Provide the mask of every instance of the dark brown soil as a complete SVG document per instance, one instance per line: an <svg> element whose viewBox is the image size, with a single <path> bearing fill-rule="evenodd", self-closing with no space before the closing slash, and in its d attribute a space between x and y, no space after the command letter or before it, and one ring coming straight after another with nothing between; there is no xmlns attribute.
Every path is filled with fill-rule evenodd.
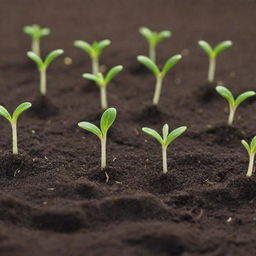
<svg viewBox="0 0 256 256"><path fill-rule="evenodd" d="M15 158L11 154L11 132L9 123L1 117L0 124L1 135L0 144L0 255L7 256L100 256L149 256L153 255L198 256L256 256L256 177L245 178L248 156L240 142L242 138L249 139L255 135L256 107L255 100L245 103L238 109L234 128L226 128L227 103L216 94L213 86L206 83L208 63L206 56L198 46L197 41L203 38L213 44L229 39L234 42L233 47L220 55L217 61L216 82L226 84L236 95L248 89L255 89L256 0L136 0L88 0L24 1L10 0L0 2L1 59L0 64L0 103L12 110L21 102L30 101L34 103L33 107L19 119L19 146L21 154ZM105 175L100 169L100 145L97 137L76 127L78 121L91 121L98 125L100 114L98 89L81 77L82 72L90 72L91 64L87 55L71 45L75 39L91 40L112 39L112 44L104 53L100 62L108 68L118 64L124 65L125 69L108 88L109 103L118 109L118 118L110 132L107 146L109 183L105 184ZM165 79L159 109L150 107L155 81L153 76L138 65L135 57L139 54L147 54L146 42L138 33L138 28L143 25L157 30L171 29L174 37L159 44L157 56L160 64L173 55L179 53L186 55ZM48 95L46 99L38 97L38 73L36 67L25 55L30 46L30 39L22 33L22 26L35 23L52 28L52 35L41 40L43 55L56 48L64 48L65 55L54 62L48 71ZM161 172L161 149L156 142L141 132L143 125L160 130L165 122L172 128L186 124L189 130L169 147L168 154L169 173L164 176ZM74 62L70 66L64 65L64 57L71 57Z"/></svg>

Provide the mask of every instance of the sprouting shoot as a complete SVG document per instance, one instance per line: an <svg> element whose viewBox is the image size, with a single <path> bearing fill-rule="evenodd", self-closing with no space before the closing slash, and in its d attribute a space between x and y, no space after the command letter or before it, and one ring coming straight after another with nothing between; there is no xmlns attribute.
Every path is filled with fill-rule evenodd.
<svg viewBox="0 0 256 256"><path fill-rule="evenodd" d="M210 44L205 41L201 40L198 43L199 45L205 52L208 56L209 58L209 63L208 78L208 82L212 83L214 80L216 65L216 57L223 51L228 48L232 46L232 41L228 40L220 43L213 49L210 45Z"/></svg>
<svg viewBox="0 0 256 256"><path fill-rule="evenodd" d="M100 89L100 95L101 107L104 111L108 106L107 99L107 94L106 90L107 86L110 82L123 68L121 65L113 67L110 71L109 71L105 77L104 76L102 73L98 73L97 75L86 73L82 75L86 79L94 81L99 87Z"/></svg>
<svg viewBox="0 0 256 256"><path fill-rule="evenodd" d="M59 56L65 52L61 49L58 49L53 51L48 54L44 61L43 62L42 58L33 52L31 51L27 52L27 56L34 61L37 65L38 69L40 73L40 92L42 96L45 96L47 92L47 88L46 73L48 67L51 62Z"/></svg>
<svg viewBox="0 0 256 256"><path fill-rule="evenodd" d="M79 40L74 41L74 46L75 46L88 53L92 61L92 73L96 75L100 70L99 62L99 58L105 48L111 44L111 41L107 39L100 41L99 42L95 41L91 44L85 41Z"/></svg>
<svg viewBox="0 0 256 256"><path fill-rule="evenodd" d="M30 36L31 36L32 40L32 49L31 49L36 55L40 56L40 40L41 38L50 34L50 30L49 28L45 28L38 26L40 25L33 24L35 25L28 26L24 26L22 31Z"/></svg>
<svg viewBox="0 0 256 256"><path fill-rule="evenodd" d="M171 132L169 134L169 128L168 124L166 124L163 126L162 133L162 138L161 136L158 132L150 128L145 128L147 127L142 128L142 131L156 139L161 145L162 147L162 159L163 169L163 173L166 174L168 170L167 169L167 149L169 145L170 144L178 137L183 133L186 131L187 127L185 126L184 126L177 128Z"/></svg>
<svg viewBox="0 0 256 256"><path fill-rule="evenodd" d="M0 115L7 119L10 123L12 128L12 132L13 148L13 154L17 155L18 154L18 150L17 133L17 121L22 112L23 112L28 109L32 106L32 104L28 102L26 102L21 104L14 110L14 111L11 117L10 113L7 111L8 110L1 105L0 106Z"/></svg>
<svg viewBox="0 0 256 256"><path fill-rule="evenodd" d="M141 27L139 30L140 34L147 40L149 49L149 58L153 61L155 62L156 60L156 46L163 40L168 38L172 35L171 31L167 30L161 31L162 32L157 32L153 31L148 28L144 27Z"/></svg>
<svg viewBox="0 0 256 256"><path fill-rule="evenodd" d="M175 55L167 60L161 72L156 64L156 63L149 58L145 56L139 56L138 55L137 60L148 68L154 75L156 79L156 83L155 90L153 98L153 103L154 105L158 105L161 93L162 86L163 80L166 75L171 68L177 64L177 62L183 57L180 55Z"/></svg>
<svg viewBox="0 0 256 256"><path fill-rule="evenodd" d="M240 104L247 99L255 95L256 93L253 91L248 91L241 94L235 99L233 96L233 95L230 90L223 86L217 86L216 89L217 92L228 101L229 105L229 112L228 125L231 126L232 126L233 123L236 110L239 105Z"/></svg>
<svg viewBox="0 0 256 256"><path fill-rule="evenodd" d="M88 131L94 134L100 139L101 143L101 168L103 171L106 167L106 149L107 133L109 129L112 125L116 118L116 116L117 112L115 108L108 108L102 115L100 122L100 128L93 124L88 122L79 122L78 125L79 127Z"/></svg>
<svg viewBox="0 0 256 256"><path fill-rule="evenodd" d="M254 137L251 141L250 145L244 140L241 141L241 142L247 151L249 155L249 163L248 170L246 175L247 177L251 177L253 172L254 161L256 150L256 136L254 136Z"/></svg>

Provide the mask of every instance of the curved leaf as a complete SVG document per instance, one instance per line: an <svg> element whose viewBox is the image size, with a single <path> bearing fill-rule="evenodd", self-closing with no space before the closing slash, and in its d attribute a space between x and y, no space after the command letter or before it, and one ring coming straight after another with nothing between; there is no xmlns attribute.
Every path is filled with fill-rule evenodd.
<svg viewBox="0 0 256 256"><path fill-rule="evenodd" d="M91 123L87 122L80 122L79 121L78 126L81 128L90 132L94 134L101 140L102 138L102 133L99 128L95 125Z"/></svg>
<svg viewBox="0 0 256 256"><path fill-rule="evenodd" d="M241 141L241 142L247 151L249 155L251 151L249 144L244 140Z"/></svg>
<svg viewBox="0 0 256 256"><path fill-rule="evenodd" d="M166 30L159 32L157 35L156 43L158 43L165 39L169 38L169 36L170 38L172 34L171 31L167 30Z"/></svg>
<svg viewBox="0 0 256 256"><path fill-rule="evenodd" d="M235 101L235 105L237 106L247 99L255 95L256 93L253 91L248 91L244 93L243 93L237 97Z"/></svg>
<svg viewBox="0 0 256 256"><path fill-rule="evenodd" d="M5 108L1 105L0 106L0 115L7 119L7 120L11 122L12 118L7 109Z"/></svg>
<svg viewBox="0 0 256 256"><path fill-rule="evenodd" d="M170 133L167 137L166 142L165 140L165 145L167 146L171 143L178 137L187 130L187 127L186 126L182 126L182 127L177 128Z"/></svg>
<svg viewBox="0 0 256 256"><path fill-rule="evenodd" d="M28 53L27 51L27 56L34 61L37 65L38 69L40 69L44 67L44 64L42 60L38 55L31 51L29 51Z"/></svg>
<svg viewBox="0 0 256 256"><path fill-rule="evenodd" d="M254 137L251 141L250 145L251 153L255 154L256 152L256 136L254 136Z"/></svg>
<svg viewBox="0 0 256 256"><path fill-rule="evenodd" d="M103 135L103 137L106 137L108 129L110 128L114 121L115 121L117 112L115 108L107 108L109 109L105 110L102 116L100 121L100 125L101 131Z"/></svg>
<svg viewBox="0 0 256 256"><path fill-rule="evenodd" d="M233 96L230 90L229 91L226 87L222 86L217 86L216 89L217 92L228 101L231 106L234 107L235 105L235 101Z"/></svg>
<svg viewBox="0 0 256 256"><path fill-rule="evenodd" d="M228 40L226 41L224 41L218 44L213 51L213 53L215 57L221 53L223 51L228 48L232 46L232 41Z"/></svg>
<svg viewBox="0 0 256 256"><path fill-rule="evenodd" d="M147 40L150 41L152 39L153 35L153 33L149 28L145 27L141 27L139 30L140 34Z"/></svg>
<svg viewBox="0 0 256 256"><path fill-rule="evenodd" d="M26 35L27 34L31 36L33 36L34 30L32 26L25 26L23 27L23 31Z"/></svg>
<svg viewBox="0 0 256 256"><path fill-rule="evenodd" d="M155 74L156 77L159 76L160 72L156 64L149 58L145 56L139 56L138 55L137 60L144 65L151 71Z"/></svg>
<svg viewBox="0 0 256 256"><path fill-rule="evenodd" d="M46 58L44 62L45 69L46 68L47 68L51 62L59 56L63 54L65 52L61 49L56 49L58 50L55 50L49 53Z"/></svg>
<svg viewBox="0 0 256 256"><path fill-rule="evenodd" d="M161 145L163 144L163 140L159 133L156 131L150 128L145 127L141 129L143 130L142 131L156 139Z"/></svg>
<svg viewBox="0 0 256 256"><path fill-rule="evenodd" d="M162 131L163 137L163 141L165 141L167 137L169 132L169 128L168 124L165 124L163 127Z"/></svg>
<svg viewBox="0 0 256 256"><path fill-rule="evenodd" d="M77 40L75 41L74 42L74 46L86 52L87 52L91 57L93 53L93 49L91 45L85 41L81 40Z"/></svg>
<svg viewBox="0 0 256 256"><path fill-rule="evenodd" d="M15 122L17 121L22 112L23 112L31 107L33 105L29 102L27 102L20 104L14 111L12 116L12 120Z"/></svg>
<svg viewBox="0 0 256 256"><path fill-rule="evenodd" d="M42 28L41 31L41 35L42 37L45 36L49 35L51 31L49 28Z"/></svg>
<svg viewBox="0 0 256 256"><path fill-rule="evenodd" d="M105 85L108 85L111 80L121 71L122 71L123 67L124 66L118 65L120 66L116 66L111 69L107 74L105 80Z"/></svg>
<svg viewBox="0 0 256 256"><path fill-rule="evenodd" d="M89 80L94 81L97 85L99 83L99 79L97 75L92 74L88 73L84 73L83 75L82 73L82 77Z"/></svg>
<svg viewBox="0 0 256 256"><path fill-rule="evenodd" d="M167 60L167 61L164 66L162 71L162 75L165 76L169 70L179 62L182 57L181 55L176 55L174 56Z"/></svg>
<svg viewBox="0 0 256 256"><path fill-rule="evenodd" d="M198 41L199 46L203 49L208 56L211 57L211 56L213 52L213 50L209 43L203 40L199 40L201 41Z"/></svg>
<svg viewBox="0 0 256 256"><path fill-rule="evenodd" d="M105 48L111 44L111 41L107 39L97 42L97 44L95 44L95 49L97 53L98 57L100 55Z"/></svg>

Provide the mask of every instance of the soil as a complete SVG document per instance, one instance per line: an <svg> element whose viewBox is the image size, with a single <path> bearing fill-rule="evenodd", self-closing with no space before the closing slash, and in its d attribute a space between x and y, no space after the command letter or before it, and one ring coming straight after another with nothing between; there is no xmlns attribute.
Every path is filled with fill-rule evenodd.
<svg viewBox="0 0 256 256"><path fill-rule="evenodd" d="M197 45L198 40L203 39L215 44L223 40L232 40L235 44L217 58L216 83L225 85L236 94L255 88L256 0L193 0L189 1L169 0L101 0L22 1L10 0L0 2L1 59L0 64L0 103L12 110L21 102L30 101L34 103L32 109L24 113L18 123L18 133L20 154L14 158L11 153L11 129L7 121L2 118L0 124L1 133L0 148L0 254L4 256L83 256L116 256L146 255L205 256L256 256L256 215L255 211L256 187L256 177L246 178L248 156L240 142L242 138L250 140L255 134L256 112L255 99L242 104L238 109L233 129L227 127L227 102L214 92L215 84L206 84L208 64L207 57ZM100 169L100 145L97 137L78 128L78 121L90 121L98 125L101 113L98 88L81 77L82 72L90 72L91 64L88 55L73 47L72 42L78 38L90 41L110 38L113 44L104 51L101 62L108 68L121 63L125 68L108 88L109 103L118 109L118 117L110 131L107 146L109 183L105 184L105 174ZM148 53L146 43L137 31L140 26L147 26L156 30L171 29L174 35L160 44L157 50L158 63L162 64L168 57L181 52L184 57L165 79L159 107L154 109L151 104L155 82L153 76L136 62L136 55ZM65 56L56 60L48 70L48 96L44 99L39 97L38 73L35 65L24 55L30 46L30 39L22 33L22 26L35 23L52 28L52 34L42 40L42 55L60 47L65 50ZM187 124L188 130L168 148L168 175L163 175L161 171L161 148L154 140L141 132L141 128L145 126L160 130L164 123L168 123L171 129ZM71 57L72 65L64 65L64 57Z"/></svg>

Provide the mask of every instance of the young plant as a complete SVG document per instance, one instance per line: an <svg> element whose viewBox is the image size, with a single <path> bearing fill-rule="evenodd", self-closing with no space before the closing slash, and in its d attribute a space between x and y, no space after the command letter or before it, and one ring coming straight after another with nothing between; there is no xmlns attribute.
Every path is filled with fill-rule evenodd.
<svg viewBox="0 0 256 256"><path fill-rule="evenodd" d="M107 40L98 41L100 42L95 41L91 44L90 44L87 42L80 40L74 41L74 47L75 45L78 49L79 48L88 53L92 61L92 72L95 76L96 75L99 73L99 58L105 48L111 44L111 41L106 39Z"/></svg>
<svg viewBox="0 0 256 256"><path fill-rule="evenodd" d="M138 55L137 60L148 68L154 74L156 79L156 83L154 95L153 100L153 104L156 105L159 103L160 96L161 92L162 84L164 78L170 69L177 64L177 62L183 57L180 55L175 55L167 60L162 70L160 71L155 62L153 61L149 58L145 56L139 56Z"/></svg>
<svg viewBox="0 0 256 256"><path fill-rule="evenodd" d="M185 126L184 126L177 128L171 132L169 134L169 128L168 124L166 124L163 126L162 133L162 138L161 136L158 132L150 128L142 128L142 131L156 139L161 145L162 147L162 157L163 169L163 173L166 174L167 172L167 147L178 137L183 133L186 131L187 127Z"/></svg>
<svg viewBox="0 0 256 256"><path fill-rule="evenodd" d="M228 101L229 105L229 110L230 110L229 114L228 123L229 126L232 126L233 123L236 110L239 105L240 104L247 99L255 95L256 93L253 91L248 91L241 94L235 99L232 94L230 90L223 86L217 86L216 89L217 92Z"/></svg>
<svg viewBox="0 0 256 256"><path fill-rule="evenodd" d="M100 90L101 107L103 110L107 108L108 107L107 98L106 88L107 86L110 82L123 68L120 64L119 66L114 67L109 71L105 77L104 76L102 73L98 73L97 75L86 73L82 75L85 78L93 81L99 86Z"/></svg>
<svg viewBox="0 0 256 256"><path fill-rule="evenodd" d="M208 82L212 83L214 80L216 65L216 57L223 51L228 48L232 46L232 41L228 40L220 43L213 49L210 45L210 44L205 41L201 40L198 43L199 45L205 52L208 56L209 58L209 63L208 78Z"/></svg>
<svg viewBox="0 0 256 256"><path fill-rule="evenodd" d="M23 27L23 31L26 35L27 34L32 37L32 53L33 51L36 55L40 56L40 40L41 38L50 34L50 29L48 28L43 28L38 25L34 24L34 25L29 26L25 26Z"/></svg>
<svg viewBox="0 0 256 256"><path fill-rule="evenodd" d="M48 67L51 62L59 56L65 52L61 49L58 49L53 51L48 54L44 61L43 62L42 58L33 52L31 51L27 52L27 56L34 61L37 65L38 69L40 73L40 92L42 96L45 96L47 91L46 80L46 72Z"/></svg>
<svg viewBox="0 0 256 256"><path fill-rule="evenodd" d="M172 36L171 31L166 30L164 31L158 32L160 33L150 30L150 29L145 27L141 27L139 30L140 34L147 40L149 48L149 57L154 63L156 60L156 47L161 41L170 37Z"/></svg>
<svg viewBox="0 0 256 256"><path fill-rule="evenodd" d="M241 142L247 151L249 155L249 163L248 170L246 175L247 177L251 177L253 172L254 161L256 150L256 136L254 136L254 137L251 141L250 145L244 140L241 141Z"/></svg>
<svg viewBox="0 0 256 256"><path fill-rule="evenodd" d="M0 115L7 119L10 123L12 128L12 132L13 148L13 154L17 155L18 154L18 150L17 133L17 121L22 112L23 112L28 109L32 106L32 104L28 102L26 102L21 104L14 110L14 111L11 117L10 113L7 111L8 110L1 105L0 106Z"/></svg>
<svg viewBox="0 0 256 256"><path fill-rule="evenodd" d="M115 108L108 108L103 114L100 121L100 128L93 124L88 122L79 122L78 125L79 127L88 131L94 134L100 139L101 143L101 168L103 171L106 167L106 148L107 134L108 130L112 125L116 118L116 116L117 112Z"/></svg>

